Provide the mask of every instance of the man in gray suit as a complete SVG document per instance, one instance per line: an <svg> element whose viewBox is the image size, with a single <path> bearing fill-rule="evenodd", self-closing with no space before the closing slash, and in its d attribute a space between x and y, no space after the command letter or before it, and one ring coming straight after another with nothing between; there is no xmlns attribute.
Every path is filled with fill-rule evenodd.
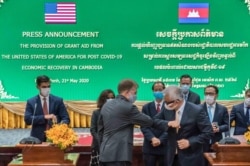
<svg viewBox="0 0 250 166"><path fill-rule="evenodd" d="M154 124L153 120L148 116L140 112L137 107L133 104L136 99L137 87L138 89L137 83L130 79L126 79L121 81L118 86L118 91L119 95L114 99L108 102L106 102L102 108L98 128L100 135L101 146L100 147L100 160L104 166L131 166L132 162L133 136L134 130L134 125L139 125L149 127ZM166 122L161 122L162 130L166 129L167 124ZM160 123L159 121L156 123Z"/></svg>
<svg viewBox="0 0 250 166"><path fill-rule="evenodd" d="M187 101L191 102L195 104L199 104L201 103L200 100L200 96L196 93L190 90L190 89L192 86L192 77L190 75L186 74L185 74L180 77L180 86L183 94L183 98Z"/></svg>
<svg viewBox="0 0 250 166"><path fill-rule="evenodd" d="M157 119L168 120L167 132L168 134L168 141L167 156L168 166L204 166L203 145L206 141L210 139L213 134L211 124L207 115L201 106L194 104L190 102L186 102L183 98L181 89L177 86L168 86L163 92L164 94L165 106L167 110L159 113L153 118Z"/></svg>

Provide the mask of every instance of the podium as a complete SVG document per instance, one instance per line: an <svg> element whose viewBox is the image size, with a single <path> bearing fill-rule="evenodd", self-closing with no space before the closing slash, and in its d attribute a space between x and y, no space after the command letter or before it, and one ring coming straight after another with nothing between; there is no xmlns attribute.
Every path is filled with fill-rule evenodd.
<svg viewBox="0 0 250 166"><path fill-rule="evenodd" d="M19 144L15 146L22 149L22 154L21 158L13 159L9 165L7 166L32 166L30 165L37 166L56 166L60 165L65 166L75 166L79 157L79 154L75 153L74 154L70 153L64 153L64 151L57 147L51 145L47 143L42 143L44 144Z"/></svg>
<svg viewBox="0 0 250 166"><path fill-rule="evenodd" d="M221 144L215 143L213 147L213 149L217 152L213 153L204 153L205 158L207 159L210 165L211 166L250 166L250 156L249 158L250 150L250 145L246 143L246 141L240 137L242 137L242 136L236 138L239 139L241 143L242 144Z"/></svg>

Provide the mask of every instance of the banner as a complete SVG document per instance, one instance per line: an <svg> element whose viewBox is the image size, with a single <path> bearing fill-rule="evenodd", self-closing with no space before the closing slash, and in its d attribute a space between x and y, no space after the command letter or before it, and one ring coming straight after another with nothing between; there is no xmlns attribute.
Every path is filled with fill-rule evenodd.
<svg viewBox="0 0 250 166"><path fill-rule="evenodd" d="M179 79L182 74L190 74L193 78L192 90L198 93L203 100L204 87L210 84L217 85L220 91L218 100L235 100L243 98L245 89L249 88L249 81L250 77L249 70L250 50L249 46L250 38L249 32L250 26L250 15L245 3L240 0L233 0L207 1L203 0L189 1L140 0L134 1L67 0L55 1L56 0L39 1L25 0L27 1L10 0L1 3L0 12L0 72L0 101L25 101L38 93L36 87L35 80L38 75L48 75L52 82L51 92L68 100L88 100L95 101L103 89L112 88L117 95L117 85L121 79L130 78L139 83L138 96L139 101L154 100L151 88L153 82L158 80L162 81L167 85L179 85Z"/></svg>

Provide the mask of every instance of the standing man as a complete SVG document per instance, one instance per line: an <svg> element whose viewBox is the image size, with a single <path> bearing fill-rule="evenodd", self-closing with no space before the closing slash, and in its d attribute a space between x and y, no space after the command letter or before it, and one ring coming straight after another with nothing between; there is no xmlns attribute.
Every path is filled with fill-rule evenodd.
<svg viewBox="0 0 250 166"><path fill-rule="evenodd" d="M232 107L232 110L230 116L230 123L231 125L232 121L235 121L235 126L234 135L243 135L247 130L248 126L250 126L250 117L249 119L250 113L249 114L250 108L250 89L247 89L245 92L245 98L244 102L241 103Z"/></svg>
<svg viewBox="0 0 250 166"><path fill-rule="evenodd" d="M187 101L191 102L195 104L199 104L201 103L200 100L200 96L196 93L191 91L190 89L192 86L192 77L190 75L186 74L180 77L180 85L183 95L183 99L184 97L185 101Z"/></svg>
<svg viewBox="0 0 250 166"><path fill-rule="evenodd" d="M168 140L168 144L167 153L168 166L204 166L203 145L206 141L210 139L213 134L211 124L208 117L202 107L189 102L186 102L183 98L182 92L180 88L176 86L169 86L163 91L164 95L165 106L167 110L161 112L154 117L156 119L160 119L167 120L168 124L167 126Z"/></svg>
<svg viewBox="0 0 250 166"><path fill-rule="evenodd" d="M222 138L222 133L224 132L228 132L229 130L229 118L228 111L226 107L217 103L216 100L218 98L219 90L217 86L213 85L209 85L204 89L205 101L202 105L202 106L209 118L213 129L214 136L204 144L204 152L213 152L212 148L211 150L211 145L221 140Z"/></svg>
<svg viewBox="0 0 250 166"><path fill-rule="evenodd" d="M31 130L31 136L35 137L45 143L46 139L45 131L50 128L53 123L64 123L69 124L70 121L68 113L64 104L62 98L50 94L50 90L51 84L50 79L48 76L42 75L43 76L38 76L36 80L36 86L39 91L39 94L29 99L28 100L26 106L24 118L26 124L28 125L32 125Z"/></svg>
<svg viewBox="0 0 250 166"><path fill-rule="evenodd" d="M140 112L137 107L133 104L136 99L137 90L138 86L137 83L130 79L126 79L121 81L118 85L118 91L119 95L116 96L116 98L108 102L106 102L102 108L98 126L99 130L101 143L100 150L100 160L104 166L132 166L132 158L134 125L138 125L146 127L152 126L155 122L148 116ZM163 131L166 127L166 120L161 124Z"/></svg>
<svg viewBox="0 0 250 166"><path fill-rule="evenodd" d="M165 131L157 129L150 127L142 127L141 130L144 136L143 149L142 147L144 165L147 166L158 166L156 165L163 166L167 166L167 155L166 157L167 151L167 134ZM153 101L148 103L142 107L142 112L152 118L158 113L165 110L162 91L165 89L165 84L160 81L156 81L152 86L153 96L154 94L155 100Z"/></svg>

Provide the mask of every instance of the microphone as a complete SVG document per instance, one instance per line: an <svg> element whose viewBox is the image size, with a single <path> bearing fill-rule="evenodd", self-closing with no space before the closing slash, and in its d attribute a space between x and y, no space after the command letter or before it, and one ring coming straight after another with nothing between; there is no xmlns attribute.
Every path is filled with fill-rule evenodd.
<svg viewBox="0 0 250 166"><path fill-rule="evenodd" d="M230 126L231 126L230 120L230 113L228 117L229 117L228 119L229 121L228 125L229 131L229 135L226 137L222 139L217 143L219 144L240 144L240 141L238 139L231 137L230 130L231 130Z"/></svg>
<svg viewBox="0 0 250 166"><path fill-rule="evenodd" d="M33 124L36 111L37 107L37 103L35 103L34 108L34 110L31 123L31 127L30 136L32 134L33 128Z"/></svg>
<svg viewBox="0 0 250 166"><path fill-rule="evenodd" d="M37 107L37 103L35 103L34 107L34 111L32 116L31 127L30 136L22 139L19 143L22 144L41 144L42 143L38 138L31 136L33 129L33 123Z"/></svg>

